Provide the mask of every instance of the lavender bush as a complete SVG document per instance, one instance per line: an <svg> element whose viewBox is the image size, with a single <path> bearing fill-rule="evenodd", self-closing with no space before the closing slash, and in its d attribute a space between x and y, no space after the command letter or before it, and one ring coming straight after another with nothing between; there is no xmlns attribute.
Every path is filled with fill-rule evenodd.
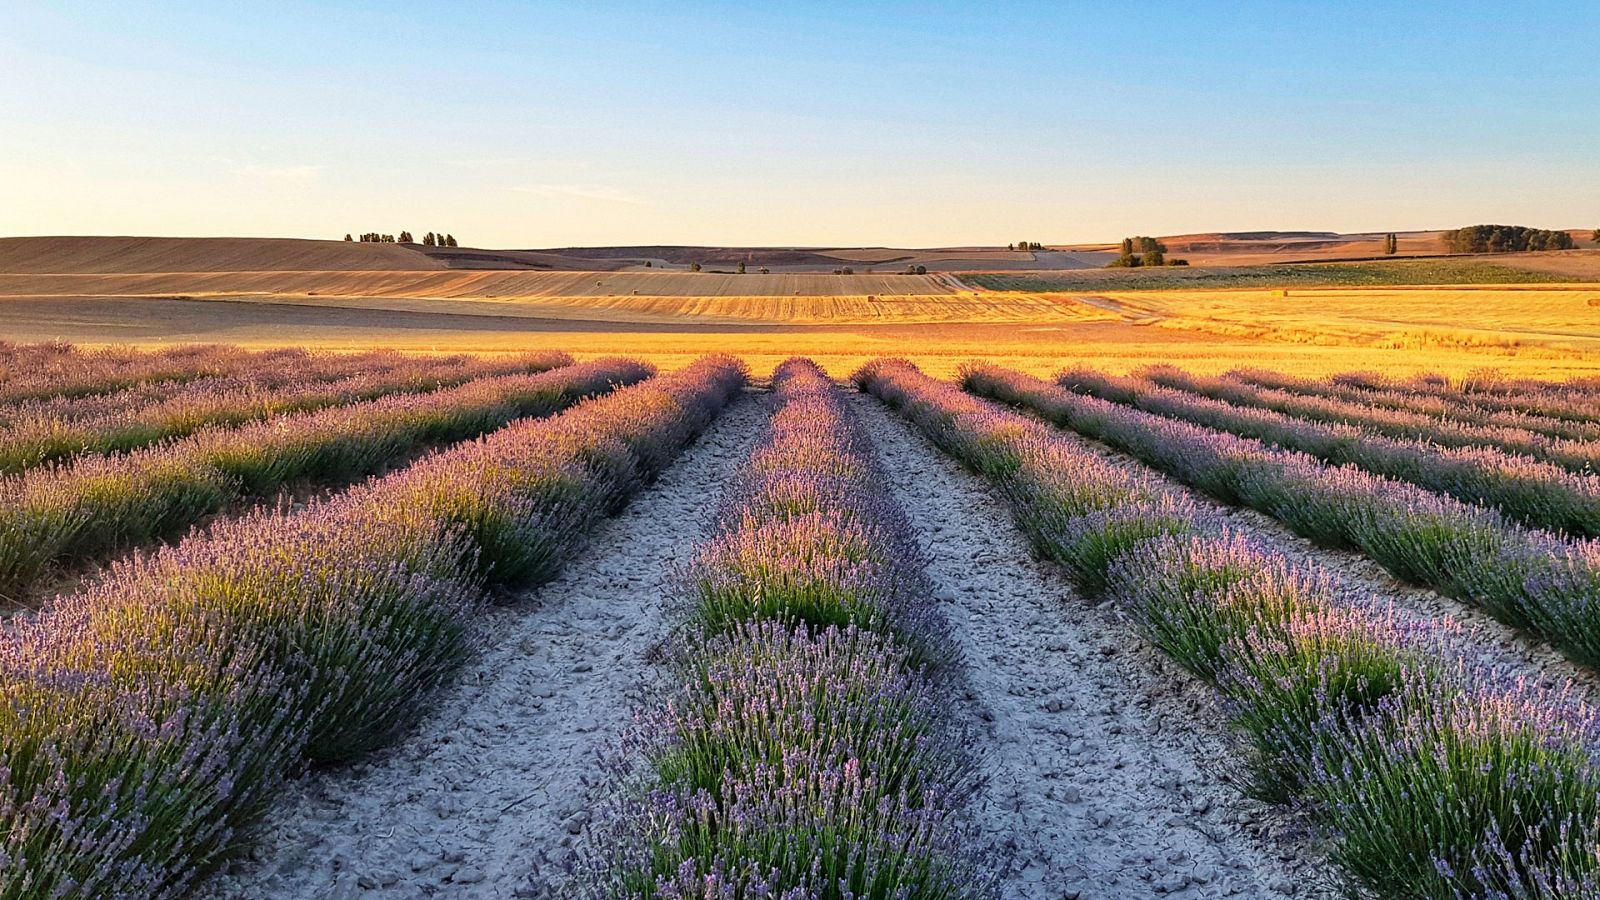
<svg viewBox="0 0 1600 900"><path fill-rule="evenodd" d="M1349 415L1331 425L1296 417L1267 408L1234 405L1253 389L1243 387L1223 392L1234 403L1172 389L1141 378L1117 378L1071 369L1058 375L1058 382L1076 391L1127 405L1155 414L1239 435L1308 454L1337 465L1353 465L1377 475L1407 482L1469 502L1488 505L1527 525L1580 536L1600 536L1600 476L1586 474L1593 461L1587 448L1567 442L1537 452L1542 458L1561 457L1551 462L1486 447L1465 438L1449 442L1443 425L1418 439L1388 438L1348 423ZM1168 372L1165 378L1199 390L1204 384L1192 378L1178 379ZM1535 452L1529 443L1521 452Z"/></svg>
<svg viewBox="0 0 1600 900"><path fill-rule="evenodd" d="M1247 747L1254 793L1277 801L1299 799L1332 840L1333 858L1352 880L1352 893L1384 897L1557 897L1593 895L1597 886L1600 787L1593 714L1560 695L1503 683L1448 661L1441 638L1450 624L1406 623L1381 605L1342 598L1323 573L1272 554L1200 516L1180 528L1159 527L1106 560L1098 581L1073 574L1086 588L1102 583L1143 636L1218 688ZM1175 510L1155 486L1113 471L1085 450L1058 440L1056 453L1039 453L1037 422L1001 412L901 361L880 359L856 374L859 385L901 411L950 452L1000 483L1037 547L1047 551L1055 531L1070 545L1112 521L1118 508ZM1049 417L1114 432L1140 413L1071 394L1013 373L973 368L966 385L1035 407ZM1183 473L1203 463L1183 459L1172 434L1140 433L1135 444ZM1583 560L1575 560L1560 577L1578 582ZM1072 484L1060 493L1011 485Z"/></svg>
<svg viewBox="0 0 1600 900"><path fill-rule="evenodd" d="M157 382L153 387L84 399L44 401L20 404L0 413L6 428L0 439L0 472L15 472L89 453L125 452L191 434L206 427L232 427L267 418L369 401L396 394L421 393L457 386L479 378L542 372L573 363L567 354L548 353L484 360L462 357L414 357L373 353L318 365L319 359L287 356L252 366L232 375L181 382Z"/></svg>
<svg viewBox="0 0 1600 900"><path fill-rule="evenodd" d="M694 433L652 417L665 397L687 421L706 423L745 380L738 362L713 358L579 406L556 419L521 421L480 441L293 513L259 513L191 537L174 547L118 565L101 582L2 635L0 688L8 700L0 719L0 897L172 896L182 893L234 846L238 829L258 814L279 783L308 761L338 762L380 746L424 707L419 698L455 670L468 651L466 621L485 600L484 586L514 583L492 558L498 548L475 544L476 533L449 514L449 504L426 504L420 485L480 482L498 485L480 494L499 498L531 523L519 532L554 559L571 552L592 516L542 508L539 501L602 508L616 499L614 480L559 467L560 476L588 479L548 493L538 481L558 453L572 458L596 420L616 427L608 438L650 450L632 461L635 486ZM399 509L396 492L419 503Z"/></svg>
<svg viewBox="0 0 1600 900"><path fill-rule="evenodd" d="M48 576L52 565L102 560L120 551L180 535L204 516L244 501L267 499L293 483L335 485L382 469L431 445L458 440L498 428L521 416L550 414L587 396L646 378L653 371L642 363L614 359L589 362L538 374L499 376L428 394L406 394L228 429L206 430L175 443L119 456L86 457L68 465L48 466L0 479L0 596L19 598Z"/></svg>
<svg viewBox="0 0 1600 900"><path fill-rule="evenodd" d="M1593 541L1566 541L1548 533L1522 529L1493 511L1349 467L1333 468L1312 457L1059 388L1038 379L992 366L972 366L963 374L967 390L1038 411L1049 420L1102 441L1224 501L1249 505L1281 520L1301 534L1326 545L1358 548L1399 576L1473 602L1512 625L1528 629L1582 664L1600 666L1600 550Z"/></svg>
<svg viewBox="0 0 1600 900"><path fill-rule="evenodd" d="M775 372L774 389L781 404L768 433L735 480L709 537L696 552L682 580L690 622L674 650L674 670L683 687L643 715L612 768L614 794L580 859L579 884L587 895L617 897L992 897L995 881L976 852L963 806L977 784L961 735L942 717L942 669L953 655L921 570L921 556L901 515L888 497L871 447L823 373L808 361L790 360Z"/></svg>

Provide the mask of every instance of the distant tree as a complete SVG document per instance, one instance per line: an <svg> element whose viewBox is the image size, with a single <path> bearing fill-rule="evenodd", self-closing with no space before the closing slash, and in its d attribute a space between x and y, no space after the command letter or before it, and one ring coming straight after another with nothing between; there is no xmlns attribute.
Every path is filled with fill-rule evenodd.
<svg viewBox="0 0 1600 900"><path fill-rule="evenodd" d="M1393 233L1385 234L1383 241L1383 251L1385 255L1394 255L1397 251L1397 235Z"/></svg>
<svg viewBox="0 0 1600 900"><path fill-rule="evenodd" d="M737 269L737 274L746 274L746 265L745 261L741 260L738 264Z"/></svg>
<svg viewBox="0 0 1600 900"><path fill-rule="evenodd" d="M1163 266L1165 263L1164 251L1157 249L1142 254L1141 265L1153 267L1158 266Z"/></svg>
<svg viewBox="0 0 1600 900"><path fill-rule="evenodd" d="M1167 248L1154 237L1140 236L1138 240L1140 252L1145 254L1152 253L1164 253Z"/></svg>
<svg viewBox="0 0 1600 900"><path fill-rule="evenodd" d="M760 274L765 275L770 274L770 269L767 267L762 267L758 270Z"/></svg>
<svg viewBox="0 0 1600 900"><path fill-rule="evenodd" d="M1008 243L1007 248L1008 251L1015 251L1015 244Z"/></svg>
<svg viewBox="0 0 1600 900"><path fill-rule="evenodd" d="M1535 229L1524 226L1476 225L1445 232L1441 239L1448 251L1455 253L1489 253L1571 249L1574 243L1569 232Z"/></svg>
<svg viewBox="0 0 1600 900"><path fill-rule="evenodd" d="M436 246L436 243L434 233L430 231L425 234L422 243L425 246Z"/></svg>
<svg viewBox="0 0 1600 900"><path fill-rule="evenodd" d="M927 269L925 265L916 265L914 274L920 275L924 275L927 273Z"/></svg>
<svg viewBox="0 0 1600 900"><path fill-rule="evenodd" d="M689 267L691 272L699 272L703 269L699 262L691 262Z"/></svg>
<svg viewBox="0 0 1600 900"><path fill-rule="evenodd" d="M840 270L840 274L847 275L853 275L854 271L852 267L844 267Z"/></svg>
<svg viewBox="0 0 1600 900"><path fill-rule="evenodd" d="M347 233L343 239L345 242L349 242L353 241L351 233Z"/></svg>
<svg viewBox="0 0 1600 900"><path fill-rule="evenodd" d="M1169 267L1185 267L1190 265L1187 259L1179 258L1170 258L1166 260L1165 265Z"/></svg>
<svg viewBox="0 0 1600 900"><path fill-rule="evenodd" d="M413 235L408 231L401 230L399 237L399 243L414 243Z"/></svg>
<svg viewBox="0 0 1600 900"><path fill-rule="evenodd" d="M458 246L457 239L451 234L447 234L445 237L445 246L453 248Z"/></svg>
<svg viewBox="0 0 1600 900"><path fill-rule="evenodd" d="M1137 255L1131 252L1124 252L1106 266L1110 268L1132 268L1141 266L1141 258ZM1123 244L1128 245L1129 241L1125 240Z"/></svg>
<svg viewBox="0 0 1600 900"><path fill-rule="evenodd" d="M1600 228L1596 228L1591 234L1591 240L1596 242L1600 242Z"/></svg>
<svg viewBox="0 0 1600 900"><path fill-rule="evenodd" d="M650 260L645 260L644 265L646 267L653 267L653 262Z"/></svg>

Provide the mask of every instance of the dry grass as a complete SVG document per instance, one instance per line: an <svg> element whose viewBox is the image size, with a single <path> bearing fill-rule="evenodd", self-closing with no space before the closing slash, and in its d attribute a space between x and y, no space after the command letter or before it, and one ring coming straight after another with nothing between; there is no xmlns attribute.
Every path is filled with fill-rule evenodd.
<svg viewBox="0 0 1600 900"><path fill-rule="evenodd" d="M1128 320L1160 327L1292 343L1402 350L1445 349L1495 352L1549 358L1584 356L1600 352L1600 286L1524 286L1483 288L1478 286L1368 289L1303 289L1119 293L1101 294L1098 301L1119 310Z"/></svg>
<svg viewBox="0 0 1600 900"><path fill-rule="evenodd" d="M618 353L644 357L670 369L706 351L743 355L761 375L792 354L815 356L832 374L841 375L878 355L907 355L937 374L950 375L961 362L978 357L1005 362L1034 374L1045 375L1071 361L1119 372L1164 361L1200 372L1216 372L1246 364L1311 375L1358 369L1377 369L1403 374L1429 370L1460 374L1479 367L1497 367L1514 376L1561 378L1600 374L1600 352L1553 350L1535 345L1479 347L1442 343L1404 351L1354 340L1296 341L1291 334L1220 333L1190 328L1139 327L1117 317L1058 311L1046 320L999 322L917 322L879 318L871 322L812 321L807 324L759 322L714 323L693 315L677 315L669 321L608 321L459 313L479 308L449 301L418 301L413 309L383 309L393 301L320 305L250 302L202 302L115 298L0 299L0 333L13 340L63 339L89 345L116 343L153 346L182 342L231 342L256 347L295 345L344 350L383 346L419 351L492 353L557 348L585 357ZM1304 319L1308 327L1374 308L1369 299L1358 297L1321 299L1322 318ZM1474 294L1486 303L1511 302L1510 293ZM1138 302L1150 302L1152 294L1140 293ZM1379 312L1394 304L1376 303Z"/></svg>

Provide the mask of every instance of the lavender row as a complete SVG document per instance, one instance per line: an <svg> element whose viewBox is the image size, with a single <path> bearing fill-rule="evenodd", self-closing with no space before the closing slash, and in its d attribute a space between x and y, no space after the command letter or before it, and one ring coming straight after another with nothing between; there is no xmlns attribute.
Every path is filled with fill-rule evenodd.
<svg viewBox="0 0 1600 900"><path fill-rule="evenodd" d="M1600 440L1556 438L1521 427L1475 425L1424 414L1323 397L1308 396L1255 386L1224 378L1197 376L1169 366L1156 366L1136 374L1137 379L1161 387L1197 394L1238 407L1260 408L1298 420L1307 420L1333 427L1326 430L1344 440L1348 434L1342 426L1350 426L1366 435L1378 435L1403 441L1411 449L1419 442L1429 448L1488 448L1544 461L1581 475L1600 471Z"/></svg>
<svg viewBox="0 0 1600 900"><path fill-rule="evenodd" d="M0 405L52 398L75 398L107 394L151 383L180 383L208 377L226 376L286 359L304 359L313 355L301 350L248 351L227 345L187 345L154 351L140 351L118 348L83 350L64 343L16 344L0 343Z"/></svg>
<svg viewBox="0 0 1600 900"><path fill-rule="evenodd" d="M1097 398L1079 395L1025 375L989 365L967 369L963 384L971 392L1035 410L1051 421L1106 443L1225 502L1245 505L1277 518L1298 533L1326 546L1358 548L1398 577L1474 603L1514 627L1526 629L1586 666L1600 666L1600 543L1563 541L1545 533L1523 529L1492 511L1348 467L1332 468L1307 455L1271 448L1256 441L1165 418Z"/></svg>
<svg viewBox="0 0 1600 900"><path fill-rule="evenodd" d="M1454 386L1442 376L1422 376L1400 381L1379 373L1351 372L1333 376L1330 381L1338 386L1370 392L1390 392L1473 406L1492 411L1524 414L1581 423L1600 423L1600 385L1593 379L1580 379L1565 383L1507 381L1494 373L1471 375L1462 383ZM1247 370L1239 376L1270 387L1284 386L1282 376L1255 370Z"/></svg>
<svg viewBox="0 0 1600 900"><path fill-rule="evenodd" d="M827 377L807 359L780 365L773 382L780 404L767 435L737 476L709 537L696 551L682 580L691 620L672 657L678 690L642 716L612 768L618 793L592 831L577 882L587 896L668 898L989 897L996 882L973 852L963 806L977 784L959 732L944 720L942 693L930 667L949 662L953 650L932 606L917 544L887 492L873 450Z"/></svg>
<svg viewBox="0 0 1600 900"><path fill-rule="evenodd" d="M1378 601L1348 599L1323 571L1258 546L1154 480L1131 473L1061 438L1037 421L1013 414L923 375L907 362L880 359L856 375L859 384L910 419L941 447L1001 488L1037 553L1064 565L1083 592L1114 599L1143 637L1218 690L1245 746L1249 791L1268 800L1300 804L1329 839L1331 857L1361 896L1409 898L1592 896L1600 887L1600 860L1591 852L1600 836L1600 763L1591 756L1600 734L1595 714L1561 694L1539 693L1445 661L1442 626L1408 624Z"/></svg>
<svg viewBox="0 0 1600 900"><path fill-rule="evenodd" d="M504 359L482 360L470 357L404 357L397 354L375 354L330 365L310 365L312 360L288 356L271 367L255 367L231 376L163 384L150 402L139 402L147 392L137 389L93 397L93 405L83 401L31 403L12 407L0 439L0 472L11 473L89 453L123 452L188 435L208 427L233 427L259 420L378 399L392 394L421 393L457 386L478 378L543 372L573 363L565 353L538 353Z"/></svg>
<svg viewBox="0 0 1600 900"><path fill-rule="evenodd" d="M12 626L0 647L0 818L0 898L172 897L183 894L228 852L282 784L306 764L345 761L383 744L426 708L426 691L451 675L470 651L467 624L491 592L548 578L571 553L591 524L667 465L737 392L745 377L740 363L708 358L675 373L586 402L554 419L525 420L293 514L261 511L125 564L85 593L62 600L35 621Z"/></svg>
<svg viewBox="0 0 1600 900"><path fill-rule="evenodd" d="M21 598L36 590L58 566L105 560L126 549L176 537L211 514L249 500L267 499L289 486L341 484L402 461L426 447L480 435L522 416L550 414L590 395L645 379L654 370L636 361L611 359L580 364L539 374L499 376L428 394L406 394L255 423L233 429L208 429L178 441L122 455L88 457L0 478L0 597Z"/></svg>
<svg viewBox="0 0 1600 900"><path fill-rule="evenodd" d="M1254 439L1314 456L1337 465L1350 465L1378 475L1414 484L1467 502L1485 504L1528 526L1581 536L1600 536L1600 476L1575 473L1553 464L1479 447L1443 448L1424 441L1400 440L1373 435L1351 425L1324 425L1260 408L1243 407L1159 386L1143 379L1108 376L1094 371L1070 369L1059 374L1056 380L1073 391L1132 406L1141 410Z"/></svg>
<svg viewBox="0 0 1600 900"><path fill-rule="evenodd" d="M1531 432L1551 438L1578 441L1600 441L1600 421L1585 421L1482 406L1480 396L1469 394L1449 396L1386 388L1377 382L1368 387L1358 387L1346 382L1350 376L1337 376L1324 380L1298 377L1267 370L1246 368L1231 371L1223 377L1229 382L1286 394L1347 402L1384 410L1415 414L1424 418L1492 428L1507 428Z"/></svg>

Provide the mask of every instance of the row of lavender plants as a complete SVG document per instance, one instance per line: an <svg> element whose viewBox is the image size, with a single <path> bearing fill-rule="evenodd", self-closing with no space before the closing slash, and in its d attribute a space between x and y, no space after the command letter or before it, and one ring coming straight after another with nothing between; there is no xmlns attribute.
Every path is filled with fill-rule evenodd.
<svg viewBox="0 0 1600 900"><path fill-rule="evenodd" d="M1330 381L1337 385L1369 391L1390 391L1445 400L1453 403L1468 404L1488 410L1520 413L1579 422L1600 422L1600 410L1596 404L1600 397L1600 384L1592 379L1580 379L1564 383L1509 381L1493 377L1478 378L1469 375L1463 383L1455 384L1442 376L1421 376L1400 380L1375 372L1349 372L1331 376ZM1263 379L1260 383L1276 386L1282 377L1248 369L1242 376L1252 380Z"/></svg>
<svg viewBox="0 0 1600 900"><path fill-rule="evenodd" d="M71 422L123 413L139 407L150 406L188 392L218 387L251 387L257 389L274 389L297 385L321 384L363 374L378 374L416 365L421 360L436 360L443 364L471 359L465 356L425 357L388 350L376 350L359 353L315 353L295 347L241 355L237 364L215 365L219 372L203 371L180 378L150 377L107 392L56 395L0 404L0 425L10 426L30 418L42 417Z"/></svg>
<svg viewBox="0 0 1600 900"><path fill-rule="evenodd" d="M1406 620L1381 603L1348 597L1319 569L1260 546L1152 478L1129 472L1036 421L1004 410L924 375L904 361L880 360L857 373L857 383L909 418L938 445L1000 488L1037 553L1062 564L1086 595L1110 597L1146 639L1219 691L1246 748L1249 790L1264 799L1298 804L1329 838L1330 855L1358 895L1405 898L1594 896L1600 888L1600 764L1594 757L1600 719L1564 694L1541 693L1446 660L1443 626Z"/></svg>
<svg viewBox="0 0 1600 900"><path fill-rule="evenodd" d="M0 405L55 397L68 398L106 394L151 383L179 383L196 379L229 375L282 358L312 356L301 350L248 351L228 345L182 345L151 352L118 348L83 350L64 343L16 344L0 343Z"/></svg>
<svg viewBox="0 0 1600 900"><path fill-rule="evenodd" d="M588 401L554 419L524 420L294 513L260 511L116 568L100 583L5 633L0 657L0 898L170 897L184 894L234 847L283 782L306 764L347 761L385 743L426 707L426 692L451 674L471 650L468 621L493 592L546 579L569 557L593 522L667 465L734 395L745 381L741 363L709 357L677 372Z"/></svg>
<svg viewBox="0 0 1600 900"><path fill-rule="evenodd" d="M734 480L708 539L699 545L682 579L690 619L671 655L676 690L642 715L619 757L610 761L616 797L591 833L576 882L590 896L689 898L945 898L994 896L995 882L973 845L963 806L977 784L960 732L944 716L944 684L955 652L933 607L918 545L888 491L872 447L844 403L840 392L810 360L792 359L777 368L772 385L780 404L768 433Z"/></svg>
<svg viewBox="0 0 1600 900"><path fill-rule="evenodd" d="M1419 415L1433 419L1494 428L1520 429L1553 438L1586 441L1600 440L1600 421L1577 420L1482 406L1478 397L1469 394L1454 398L1433 394L1387 388L1378 384L1368 387L1359 387L1346 383L1343 376L1320 379L1294 376L1269 370L1248 368L1229 371L1224 377L1231 382L1294 395L1323 398Z"/></svg>
<svg viewBox="0 0 1600 900"><path fill-rule="evenodd" d="M650 377L652 367L632 360L603 359L536 374L498 376L427 394L403 394L226 429L208 429L184 439L125 454L87 457L0 478L0 597L23 598L37 591L58 567L105 560L127 549L178 536L208 516L250 501L269 499L287 487L339 485L399 463L430 446L477 436L523 416L547 415L588 396Z"/></svg>
<svg viewBox="0 0 1600 900"><path fill-rule="evenodd" d="M479 378L546 371L573 363L568 354L548 352L493 359L383 355L339 361L333 366L302 367L293 357L266 370L251 369L236 375L185 382L147 403L127 403L124 394L137 393L137 389L92 398L112 402L94 405L110 407L93 413L80 408L86 404L51 402L20 405L3 417L4 431L0 435L0 472L15 472L89 453L124 452L193 433L207 427L230 427L268 418L367 401L394 394L421 393L460 385Z"/></svg>
<svg viewBox="0 0 1600 900"><path fill-rule="evenodd" d="M1143 379L1111 376L1085 369L1069 369L1057 375L1057 382L1073 391L1132 406L1145 411L1250 438L1313 456L1334 464L1354 466L1371 473L1409 483L1471 503L1486 504L1527 525L1579 536L1600 536L1600 476L1575 473L1556 465L1481 447L1446 448L1422 441L1395 439L1369 434L1354 426L1320 424L1261 408L1245 407L1160 386Z"/></svg>
<svg viewBox="0 0 1600 900"><path fill-rule="evenodd" d="M1298 533L1324 546L1359 549L1398 577L1474 603L1514 627L1527 629L1583 664L1600 667L1600 544L1565 540L1517 526L1493 511L1349 467L1331 467L1310 456L1065 390L1050 383L995 366L975 365L963 371L963 384L970 392L1036 411L1046 419L1114 447L1226 503L1246 505L1276 518Z"/></svg>
<svg viewBox="0 0 1600 900"><path fill-rule="evenodd" d="M1226 402L1234 406L1265 409L1297 419L1332 425L1351 425L1363 432L1440 447L1463 448L1485 447L1544 461L1583 475L1600 470L1600 442L1593 433L1585 439L1555 438L1523 427L1474 425L1432 415L1338 399L1305 395L1260 387L1226 378L1195 375L1170 366L1154 366L1135 374L1136 378L1161 386ZM1568 428L1583 427L1570 422Z"/></svg>

